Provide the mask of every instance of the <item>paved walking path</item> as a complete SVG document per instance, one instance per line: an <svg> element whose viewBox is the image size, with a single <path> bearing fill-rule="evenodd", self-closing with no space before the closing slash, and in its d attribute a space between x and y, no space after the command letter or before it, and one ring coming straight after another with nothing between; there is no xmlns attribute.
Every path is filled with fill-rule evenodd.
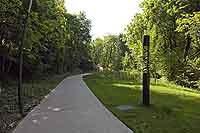
<svg viewBox="0 0 200 133"><path fill-rule="evenodd" d="M44 99L42 103L26 116L22 122L21 122L13 133L131 133L133 132L129 129L114 116L105 108L88 88L82 79L82 75L77 75L79 76L74 76L67 78L60 83L56 88L56 89L52 91L46 99Z"/></svg>

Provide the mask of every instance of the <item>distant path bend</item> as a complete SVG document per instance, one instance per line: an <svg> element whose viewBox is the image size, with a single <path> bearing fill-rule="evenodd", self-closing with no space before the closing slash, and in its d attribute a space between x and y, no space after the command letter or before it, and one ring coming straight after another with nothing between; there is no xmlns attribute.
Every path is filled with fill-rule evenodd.
<svg viewBox="0 0 200 133"><path fill-rule="evenodd" d="M121 122L110 112L106 109L89 89L82 79L82 75L75 76L69 77L65 79L51 92L47 98L45 98L41 104L34 108L34 110L27 115L14 131L13 133L132 133L132 131L128 128Z"/></svg>

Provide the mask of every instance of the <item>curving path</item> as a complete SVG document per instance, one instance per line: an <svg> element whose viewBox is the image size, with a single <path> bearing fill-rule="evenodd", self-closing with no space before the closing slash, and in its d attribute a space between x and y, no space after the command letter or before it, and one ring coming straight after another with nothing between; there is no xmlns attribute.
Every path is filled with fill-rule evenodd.
<svg viewBox="0 0 200 133"><path fill-rule="evenodd" d="M114 116L105 108L88 88L82 79L82 75L75 76L69 77L65 79L43 100L41 104L34 108L34 110L30 112L18 126L13 133L132 133L132 131L128 128Z"/></svg>

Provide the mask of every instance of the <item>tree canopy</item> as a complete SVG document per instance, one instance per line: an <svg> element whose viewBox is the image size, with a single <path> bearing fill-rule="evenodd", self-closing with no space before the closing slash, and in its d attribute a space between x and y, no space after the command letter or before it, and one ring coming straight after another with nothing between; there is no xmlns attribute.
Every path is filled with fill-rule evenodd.
<svg viewBox="0 0 200 133"><path fill-rule="evenodd" d="M118 69L131 72L132 71L136 71L141 72L143 68L143 39L144 35L150 35L150 70L152 78L158 78L163 77L169 80L177 83L184 86L196 88L200 88L200 48L200 9L199 11L200 4L199 0L192 0L188 1L178 0L177 1L171 0L144 0L140 5L143 10L143 13L137 13L133 18L126 28L121 39L119 47L120 51L117 51L118 47L115 42L117 36L107 36L102 39L98 38L93 42L95 47L93 58L94 62L101 64L104 68L112 70L116 70L115 64L120 64ZM120 56L119 60L117 60L116 55ZM120 46L127 47L122 50Z"/></svg>
<svg viewBox="0 0 200 133"><path fill-rule="evenodd" d="M198 0L184 1L180 0L176 1L172 0L145 0L141 3L141 7L143 10L143 12L136 15L126 29L126 33L124 37L128 45L131 50L131 55L133 59L137 61L137 64L141 64L142 67L142 39L144 34L149 34L151 37L151 46L150 50L151 58L151 72L153 76L157 73L168 78L168 80L174 81L179 84L189 87L199 88L200 62L200 51L199 53L200 41L199 31L200 23L200 14L199 10L200 4ZM135 69L140 69L136 67Z"/></svg>
<svg viewBox="0 0 200 133"><path fill-rule="evenodd" d="M25 73L54 73L71 72L80 69L80 71L84 71L88 70L92 67L91 58L89 52L91 37L90 33L91 27L91 22L83 11L78 14L72 14L68 13L64 5L64 0L34 0L30 17L27 28L27 33L25 37L25 44L23 49L24 53L24 69ZM1 30L0 51L5 51L0 53L1 72L6 72L11 74L16 73L18 65L17 54L19 50L17 42L21 39L21 31L23 23L24 16L26 16L26 11L29 1L27 0L19 1L21 0L1 0L0 5L1 16L0 23Z"/></svg>
<svg viewBox="0 0 200 133"><path fill-rule="evenodd" d="M143 52L142 41L145 34L150 35L151 45L150 52L151 56L150 61L150 70L153 78L160 77L164 77L181 85L195 88L199 88L200 62L200 4L199 0L151 0L144 0L140 5L144 12L136 14L126 28L125 32L120 35L107 35L102 38L98 38L91 42L92 38L90 34L91 26L91 22L83 11L78 14L72 14L68 13L64 5L64 0L34 0L32 10L28 24L27 33L25 39L25 45L23 49L24 53L24 68L25 73L55 73L72 72L76 70L83 71L91 70L95 66L99 64L106 69L114 71L122 70L127 71L141 71L143 66ZM28 4L28 0L1 0L0 5L1 16L0 23L1 32L0 55L1 71L12 74L16 72L18 65L17 54L19 51L17 42L21 39L21 28Z"/></svg>

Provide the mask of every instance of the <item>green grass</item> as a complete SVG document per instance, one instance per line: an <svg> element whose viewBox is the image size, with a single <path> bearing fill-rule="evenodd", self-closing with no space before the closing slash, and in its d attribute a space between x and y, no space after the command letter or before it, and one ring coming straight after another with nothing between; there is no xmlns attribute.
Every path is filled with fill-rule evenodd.
<svg viewBox="0 0 200 133"><path fill-rule="evenodd" d="M106 76L105 74L95 74L90 76L85 77L84 79L89 87L93 92L99 99L107 108L130 128L136 132L134 133L199 133L200 129L200 94L192 90L178 86L174 85L151 85L151 107L145 107L141 104L141 100L142 92L141 94L142 87L140 84L129 81L121 80L116 80ZM133 105L134 109L127 111L121 111L115 108L116 106L126 104Z"/></svg>

